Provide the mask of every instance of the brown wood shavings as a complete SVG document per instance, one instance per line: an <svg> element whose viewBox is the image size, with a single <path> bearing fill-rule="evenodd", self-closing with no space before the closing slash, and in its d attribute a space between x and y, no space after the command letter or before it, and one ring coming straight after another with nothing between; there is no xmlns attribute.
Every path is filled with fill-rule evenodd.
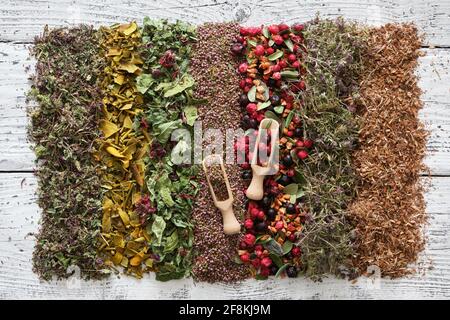
<svg viewBox="0 0 450 320"><path fill-rule="evenodd" d="M363 275L371 265L380 267L382 276L397 278L415 272L413 264L417 262L420 252L424 249L425 243L423 228L427 220L423 195L423 188L419 181L421 172L424 168L422 162L426 149L427 132L419 120L418 111L422 108L421 91L417 84L417 78L414 74L420 52L421 41L413 24L388 24L382 27L370 29L368 53L365 58L365 72L361 85L361 93L364 105L362 113L363 123L359 137L360 147L353 155L353 164L360 178L357 197L350 207L349 212L356 229L356 255L353 261L356 268Z"/></svg>

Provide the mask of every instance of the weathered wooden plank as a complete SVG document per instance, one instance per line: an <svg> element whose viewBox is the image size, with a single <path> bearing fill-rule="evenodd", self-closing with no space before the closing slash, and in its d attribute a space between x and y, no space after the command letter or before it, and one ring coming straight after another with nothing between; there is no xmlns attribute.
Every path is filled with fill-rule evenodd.
<svg viewBox="0 0 450 320"><path fill-rule="evenodd" d="M97 25L108 24L136 19L140 22L145 14L156 18L180 19L193 23L199 23L207 21L227 21L236 20L246 24L257 24L284 21L288 22L299 21L306 21L313 18L319 11L323 17L335 17L341 15L358 21L376 24L398 21L412 21L417 23L421 30L427 34L427 42L434 45L445 46L450 46L449 28L450 6L449 1L415 0L408 1L382 0L355 0L349 1L327 0L298 1L290 0L281 2L273 0L202 0L188 1L176 0L156 1L141 0L127 1L126 6L122 0L106 1L102 0L96 1L82 0L78 1L66 0L49 0L45 1L33 0L3 0L0 12L0 40L7 41L23 41L30 42L34 36L40 33L44 25L59 26L83 22Z"/></svg>
<svg viewBox="0 0 450 320"><path fill-rule="evenodd" d="M415 298L430 299L450 298L450 239L449 235L450 219L450 178L433 178L426 198L430 221L428 232L429 241L426 256L434 261L433 269L426 272L425 276L416 275L408 279L372 281L362 277L356 284L333 278L325 279L321 284L304 279L282 279L266 281L249 280L243 283L233 285L194 283L190 279L163 283L155 281L153 276L146 276L142 281L123 276L119 278L114 276L107 280L94 282L76 281L75 277L67 281L40 282L31 271L31 256L35 240L28 233L36 232L39 215L39 209L35 203L34 193L36 186L35 178L29 173L1 173L0 180L0 299L14 298L21 299L176 299L184 298L191 299L208 299L212 297L219 299L346 299L353 298L376 299L411 299Z"/></svg>
<svg viewBox="0 0 450 320"><path fill-rule="evenodd" d="M7 171L32 170L34 156L26 142L26 127L27 121L26 117L25 94L29 87L25 67L32 65L32 61L28 60L28 45L20 44L0 43L0 72L3 76L0 80L0 144L2 148L0 154L0 171ZM426 105L420 115L432 132L428 143L429 154L426 160L427 165L431 168L432 174L439 175L450 175L450 130L450 76L449 71L450 49L425 49L426 56L420 59L420 66L417 71L420 78L420 86L424 89L423 99Z"/></svg>

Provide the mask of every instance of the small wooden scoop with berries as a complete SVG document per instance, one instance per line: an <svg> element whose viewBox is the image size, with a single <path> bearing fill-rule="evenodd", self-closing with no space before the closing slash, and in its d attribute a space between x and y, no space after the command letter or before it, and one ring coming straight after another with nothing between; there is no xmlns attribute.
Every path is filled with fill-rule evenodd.
<svg viewBox="0 0 450 320"><path fill-rule="evenodd" d="M215 206L221 211L223 219L223 229L225 234L230 235L235 234L240 232L241 227L233 212L233 202L234 200L229 182L224 166L222 157L218 155L208 155L203 161L203 167L212 198Z"/></svg>
<svg viewBox="0 0 450 320"><path fill-rule="evenodd" d="M279 147L278 143L279 131L279 124L277 121L270 119L263 119L260 124L258 133L255 144L251 161L251 166L253 175L252 180L246 192L246 196L250 199L255 200L262 200L264 192L263 187L264 177L268 175L272 175L277 173L279 168L278 162L279 158ZM261 152L261 143L265 146L270 144L270 153L267 157L267 148L262 155L269 161L262 161L265 159L258 159L258 152ZM266 141L261 141L262 137L264 137Z"/></svg>

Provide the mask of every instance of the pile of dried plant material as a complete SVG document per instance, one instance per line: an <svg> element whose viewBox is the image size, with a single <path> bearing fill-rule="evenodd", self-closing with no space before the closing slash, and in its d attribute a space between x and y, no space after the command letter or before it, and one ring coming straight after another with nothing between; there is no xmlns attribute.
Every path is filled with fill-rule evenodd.
<svg viewBox="0 0 450 320"><path fill-rule="evenodd" d="M263 280L272 276L296 278L301 275L318 281L327 274L352 278L378 266L383 276L400 277L411 273L425 245L423 229L426 219L423 189L419 181L427 134L417 115L422 105L415 74L421 42L415 26L389 24L377 29L342 20L315 19L305 24L275 24L252 27L229 23L207 23L197 27L186 23L145 18L141 28L134 22L95 29L84 26L47 31L36 40L32 53L37 63L30 96L37 104L29 109L31 124L28 133L37 157L38 201L43 213L33 258L35 272L43 279L69 276L68 269L79 267L84 278L99 278L106 274L121 272L140 278L147 272L154 272L158 281L192 277L197 281L233 283L250 277ZM221 212L215 206L200 161L208 154L222 155L234 199L233 211L243 228L233 236L224 234ZM251 144L263 119L279 122L280 137L259 142L256 150L268 152L275 143L279 151L279 171L264 178L261 198L245 195L254 173L250 161L255 150ZM210 173L220 200L228 197L223 182Z"/></svg>
<svg viewBox="0 0 450 320"><path fill-rule="evenodd" d="M355 195L356 179L351 160L351 153L357 143L359 122L356 113L359 88L358 84L362 68L361 54L365 51L365 34L359 25L347 22L340 18L335 20L322 20L317 18L308 24L304 33L307 53L304 64L308 71L306 79L306 90L304 94L304 106L300 109L303 127L308 139L314 140L314 150L305 161L302 171L305 183L304 206L308 213L303 229L302 238L299 242L302 252L302 272L308 277L317 279L326 274L345 276L353 271L348 267L353 251L351 226L346 217L347 206Z"/></svg>
<svg viewBox="0 0 450 320"><path fill-rule="evenodd" d="M367 53L364 57L365 69L361 85L361 95L365 106L361 113L363 124L359 136L360 146L353 156L353 165L359 177L357 196L350 208L350 215L356 227L356 255L353 262L359 274L364 274L369 266L376 266L381 269L381 275L395 278L409 274L414 271L414 265L425 245L423 230L426 219L425 206L422 187L419 180L423 168L422 160L425 154L427 133L419 119L418 112L422 107L420 97L421 91L417 84L417 78L414 73L420 54L421 40L414 25L408 24L388 24L382 27L370 29Z"/></svg>
<svg viewBox="0 0 450 320"><path fill-rule="evenodd" d="M193 96L194 80L188 71L192 45L195 41L196 27L182 22L170 23L166 20L152 20L145 17L142 30L143 44L141 51L144 62L144 71L137 79L138 90L144 97L144 111L138 123L137 132L148 132L150 142L150 151L145 158L146 169L145 174L146 197L145 206L140 206L139 214L144 222L151 238L152 266L156 274L156 280L166 281L190 276L192 267L192 253L194 230L191 216L194 200L199 188L196 179L199 165L193 165L191 157L183 157L187 150L192 150L192 142L181 138L176 141L171 138L176 135L177 129L183 129L191 135L193 125L197 117L197 102Z"/></svg>
<svg viewBox="0 0 450 320"><path fill-rule="evenodd" d="M193 47L190 70L197 84L194 94L197 99L206 99L207 103L198 106L199 118L202 122L204 133L208 129L220 129L224 139L227 129L238 129L240 122L240 108L238 100L239 84L239 77L236 71L236 61L230 50L231 45L239 34L239 26L234 23L208 23L198 27L197 32L198 41ZM194 278L199 281L216 282L232 282L247 278L250 274L247 267L235 262L240 235L227 236L223 233L222 216L219 210L215 207L203 172L199 175L200 189L195 204L192 218L195 228L194 246L195 256L193 271ZM239 166L233 164L226 166L227 174L234 197L234 213L241 222L245 209L245 197L243 193L244 185Z"/></svg>
<svg viewBox="0 0 450 320"><path fill-rule="evenodd" d="M102 276L101 265L97 263L98 229L101 219L101 201L103 193L98 173L99 167L91 155L95 150L95 140L99 135L97 123L100 116L101 96L96 82L105 62L98 56L99 46L98 32L89 27L81 27L45 30L42 36L35 39L32 55L37 59L30 98L38 104L29 108L30 126L28 132L29 138L34 144L34 150L37 160L35 173L38 181L37 199L42 211L41 224L33 257L34 270L41 278L49 279L53 276L60 278L70 276L69 267L74 271L77 266L84 278L96 278Z"/></svg>
<svg viewBox="0 0 450 320"><path fill-rule="evenodd" d="M101 245L98 249L101 253L106 267L123 267L127 273L140 278L143 272L152 266L149 248L150 235L146 229L146 224L135 209L136 205L141 201L141 192L144 185L144 174L145 168L143 159L148 150L148 142L143 134L137 134L132 126L137 114L142 112L143 97L137 90L135 80L142 70L143 62L139 55L139 49L141 45L141 35L136 22L132 23L101 28L102 36L102 54L106 57L107 65L103 71L100 86L103 93L103 113L99 125L103 134L99 142L99 151L96 156L103 166L103 170L101 174L102 186L106 191L102 200L103 206L103 215L101 227Z"/></svg>

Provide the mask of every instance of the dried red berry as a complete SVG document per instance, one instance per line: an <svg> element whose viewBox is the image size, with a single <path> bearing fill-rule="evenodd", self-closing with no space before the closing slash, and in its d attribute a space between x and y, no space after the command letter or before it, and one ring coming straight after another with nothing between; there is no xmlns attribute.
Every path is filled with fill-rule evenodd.
<svg viewBox="0 0 450 320"><path fill-rule="evenodd" d="M304 141L304 146L307 148L311 148L313 145L313 141L308 139Z"/></svg>
<svg viewBox="0 0 450 320"><path fill-rule="evenodd" d="M300 255L301 253L301 249L298 247L294 247L291 252L292 252L292 255L296 257Z"/></svg>
<svg viewBox="0 0 450 320"><path fill-rule="evenodd" d="M304 150L300 150L297 154L298 157L303 160L307 158L308 156L308 152Z"/></svg>
<svg viewBox="0 0 450 320"><path fill-rule="evenodd" d="M264 46L260 45L258 45L256 46L254 51L257 56L261 56L264 55L265 51L265 50Z"/></svg>
<svg viewBox="0 0 450 320"><path fill-rule="evenodd" d="M244 223L244 227L247 229L252 229L254 225L253 221L250 219L246 219Z"/></svg>
<svg viewBox="0 0 450 320"><path fill-rule="evenodd" d="M242 262L247 263L250 261L250 255L247 253L242 253L244 254L240 255L240 258Z"/></svg>
<svg viewBox="0 0 450 320"><path fill-rule="evenodd" d="M268 31L273 35L274 35L278 34L280 30L278 26L279 25L271 25L269 26L268 27Z"/></svg>
<svg viewBox="0 0 450 320"><path fill-rule="evenodd" d="M284 40L282 36L278 35L274 35L272 38L272 40L273 40L275 44L280 45L284 43Z"/></svg>
<svg viewBox="0 0 450 320"><path fill-rule="evenodd" d="M246 36L249 35L249 28L245 27L241 27L240 29L240 33L242 36Z"/></svg>
<svg viewBox="0 0 450 320"><path fill-rule="evenodd" d="M273 72L272 78L276 80L280 80L281 78L281 73L279 72L275 72L274 74Z"/></svg>
<svg viewBox="0 0 450 320"><path fill-rule="evenodd" d="M249 65L245 62L243 63L241 63L238 68L238 69L240 73L244 73L247 72L248 66Z"/></svg>
<svg viewBox="0 0 450 320"><path fill-rule="evenodd" d="M250 114L251 114L255 113L257 109L257 105L254 103L249 103L246 107L246 111Z"/></svg>
<svg viewBox="0 0 450 320"><path fill-rule="evenodd" d="M247 245L251 246L254 245L256 238L253 234L248 233L246 234L245 235L243 240Z"/></svg>
<svg viewBox="0 0 450 320"><path fill-rule="evenodd" d="M268 257L264 257L266 258L261 259L261 265L267 268L271 266L272 264L272 260Z"/></svg>

